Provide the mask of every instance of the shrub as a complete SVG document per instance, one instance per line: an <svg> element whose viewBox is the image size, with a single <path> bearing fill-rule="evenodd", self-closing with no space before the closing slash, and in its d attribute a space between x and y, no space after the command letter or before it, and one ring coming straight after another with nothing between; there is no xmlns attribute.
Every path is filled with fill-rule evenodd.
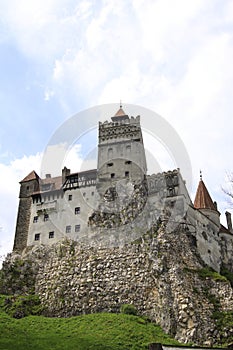
<svg viewBox="0 0 233 350"><path fill-rule="evenodd" d="M11 317L19 319L29 315L41 315L43 309L40 302L39 297L35 295L31 295L27 296L9 297L5 298L4 308L7 314L9 314Z"/></svg>
<svg viewBox="0 0 233 350"><path fill-rule="evenodd" d="M123 304L120 309L120 312L124 314L133 315L137 315L137 311L135 306L131 304Z"/></svg>
<svg viewBox="0 0 233 350"><path fill-rule="evenodd" d="M220 271L221 275L225 276L230 283L233 288L233 273L229 270L228 270L226 266L222 265Z"/></svg>

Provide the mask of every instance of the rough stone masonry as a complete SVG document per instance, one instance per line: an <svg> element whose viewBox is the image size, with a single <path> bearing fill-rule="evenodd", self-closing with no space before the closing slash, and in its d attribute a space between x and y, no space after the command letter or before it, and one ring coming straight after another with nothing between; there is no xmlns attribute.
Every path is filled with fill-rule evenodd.
<svg viewBox="0 0 233 350"><path fill-rule="evenodd" d="M217 301L219 311L230 312L233 308L233 297L231 285L226 279L202 278L198 273L205 265L199 255L195 243L195 238L187 228L179 227L176 231L167 233L163 225L153 228L139 239L121 248L102 248L88 247L73 241L66 240L50 246L38 246L29 251L22 256L14 253L8 256L3 266L4 283L2 292L24 294L34 292L39 296L48 316L60 316L64 317L97 312L119 312L121 304L129 303L135 305L139 314L144 315L161 325L164 330L182 342L192 342L197 345L213 346L227 340L232 334L233 330L232 326L223 330L218 328L216 321L213 317ZM12 279L12 272L17 259L21 259L20 272L17 279ZM20 280L26 282L20 284Z"/></svg>

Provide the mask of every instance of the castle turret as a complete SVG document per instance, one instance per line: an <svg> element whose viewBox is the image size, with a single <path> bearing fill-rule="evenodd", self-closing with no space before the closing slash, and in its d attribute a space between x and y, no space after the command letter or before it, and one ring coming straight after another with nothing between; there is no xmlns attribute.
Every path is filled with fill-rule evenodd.
<svg viewBox="0 0 233 350"><path fill-rule="evenodd" d="M114 186L117 182L125 179L129 179L133 182L139 182L143 180L147 171L146 160L140 123L140 116L135 117L129 117L120 106L120 108L115 115L111 118L111 122L106 121L103 123L99 122L99 133L98 156L98 164L97 168L98 172L97 186L99 194L104 194L109 187Z"/></svg>
<svg viewBox="0 0 233 350"><path fill-rule="evenodd" d="M23 179L20 183L20 188L18 213L16 227L15 237L13 250L18 252L22 252L24 248L26 248L27 244L27 240L30 221L31 210L32 200L32 193L39 190L39 185L40 177L35 173L37 172L33 171Z"/></svg>
<svg viewBox="0 0 233 350"><path fill-rule="evenodd" d="M220 214L217 209L217 204L212 199L202 179L202 175L200 175L200 179L195 198L194 203L194 207L199 210L210 219L217 225L220 226Z"/></svg>

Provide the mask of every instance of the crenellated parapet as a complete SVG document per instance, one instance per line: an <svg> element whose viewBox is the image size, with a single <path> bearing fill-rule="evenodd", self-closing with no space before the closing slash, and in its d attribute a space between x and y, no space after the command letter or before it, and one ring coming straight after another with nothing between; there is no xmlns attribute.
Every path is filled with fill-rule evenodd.
<svg viewBox="0 0 233 350"><path fill-rule="evenodd" d="M138 141L142 139L142 136L140 124L140 116L136 116L138 117L132 117L127 119L109 122L108 121L102 122L104 123L99 122L99 142L111 141L115 139L119 140L128 140L126 139Z"/></svg>
<svg viewBox="0 0 233 350"><path fill-rule="evenodd" d="M147 180L148 186L149 195L155 194L159 194L162 198L165 197L170 197L177 196L178 194L178 190L180 182L180 176L179 172L176 168L175 170L151 175L147 176Z"/></svg>

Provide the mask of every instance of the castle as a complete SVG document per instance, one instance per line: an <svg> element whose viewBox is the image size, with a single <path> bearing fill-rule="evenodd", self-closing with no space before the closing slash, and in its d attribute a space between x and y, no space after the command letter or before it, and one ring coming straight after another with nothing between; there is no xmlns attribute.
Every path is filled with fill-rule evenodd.
<svg viewBox="0 0 233 350"><path fill-rule="evenodd" d="M167 231L173 231L181 226L188 228L202 260L209 266L218 271L223 263L233 271L233 233L230 213L226 212L228 228L220 224L220 214L207 189L201 176L193 204L179 169L157 174L147 175L147 166L140 121L140 116L130 118L121 107L116 114L111 117L111 121L99 122L99 133L97 169L72 173L65 166L61 176L53 177L48 173L43 180L33 171L20 182L19 206L13 251L21 253L27 248L39 245L49 245L62 240L66 237L72 240L105 246L118 246L127 244L141 237L143 233L160 224L165 225Z"/></svg>

